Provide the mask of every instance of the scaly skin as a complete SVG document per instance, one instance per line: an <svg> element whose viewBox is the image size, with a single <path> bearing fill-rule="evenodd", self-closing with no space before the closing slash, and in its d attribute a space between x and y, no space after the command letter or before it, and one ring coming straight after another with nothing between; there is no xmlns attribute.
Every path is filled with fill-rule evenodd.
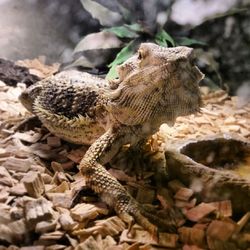
<svg viewBox="0 0 250 250"><path fill-rule="evenodd" d="M198 83L204 76L192 62L192 49L186 47L164 48L148 42L140 46L138 53L121 65L118 69L119 78L109 83L102 79L87 74L74 71L67 71L48 78L27 89L19 98L26 108L38 117L49 130L56 135L71 142L91 145L80 163L80 170L87 180L87 185L97 193L125 220L133 218L150 232L155 233L156 228L148 219L156 221L153 215L144 211L141 207L119 182L107 172L103 165L111 160L124 144L134 145L154 134L162 123L173 124L177 116L192 114L200 109L201 101Z"/></svg>

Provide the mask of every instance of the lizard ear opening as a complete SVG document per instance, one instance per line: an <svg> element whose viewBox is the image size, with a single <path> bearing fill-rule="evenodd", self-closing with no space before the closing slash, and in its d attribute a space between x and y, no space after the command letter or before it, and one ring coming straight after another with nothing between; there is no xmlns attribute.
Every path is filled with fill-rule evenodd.
<svg viewBox="0 0 250 250"><path fill-rule="evenodd" d="M143 50L139 49L138 52L138 59L141 60L144 58Z"/></svg>
<svg viewBox="0 0 250 250"><path fill-rule="evenodd" d="M141 49L139 49L138 52L138 59L141 60L145 58L146 56L145 50Z"/></svg>
<svg viewBox="0 0 250 250"><path fill-rule="evenodd" d="M148 56L149 52L149 48L143 44L142 44L139 49L138 52L138 59L140 60L144 59Z"/></svg>
<svg viewBox="0 0 250 250"><path fill-rule="evenodd" d="M142 44L139 49L138 52L139 67L141 67L145 66L149 64L151 60L150 59L150 48L143 44Z"/></svg>

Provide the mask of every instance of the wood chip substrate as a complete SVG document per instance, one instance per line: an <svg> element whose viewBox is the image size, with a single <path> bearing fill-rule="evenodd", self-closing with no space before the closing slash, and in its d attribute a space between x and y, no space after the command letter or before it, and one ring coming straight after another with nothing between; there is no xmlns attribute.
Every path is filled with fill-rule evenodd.
<svg viewBox="0 0 250 250"><path fill-rule="evenodd" d="M157 238L151 235L136 223L128 233L128 225L117 216L114 211L103 202L86 186L84 178L78 173L77 165L86 151L88 146L78 146L70 144L51 134L37 119L32 117L18 101L18 96L25 87L24 83L18 83L16 87L8 86L8 82L0 82L0 125L1 129L0 138L0 250L5 249L14 250L18 249L27 250L74 250L144 250L177 249L190 250L209 249L213 250L234 249L250 249L250 211L237 214L233 211L231 199L216 200L209 202L204 201L194 188L181 182L178 177L160 185L155 182L154 171L143 168L133 168L133 159L128 159L125 167L117 168L115 163L107 165L109 172L119 180L136 199L146 207L153 209L162 218L172 207L179 211L173 217L177 224L176 232L160 231ZM230 135L234 135L247 141L250 141L250 103L242 103L240 97L230 97L223 90L211 91L204 86L202 89L204 105L198 114L178 118L175 125L171 127L163 124L157 134L152 137L146 159L150 158L146 164L167 164L160 150L166 150L170 147L176 147L183 141L201 140L208 136L224 137ZM47 66L37 59L33 61L18 62L19 65L28 67L33 74L43 78L55 72L59 66ZM250 157L248 156L248 166L246 178L250 177Z"/></svg>

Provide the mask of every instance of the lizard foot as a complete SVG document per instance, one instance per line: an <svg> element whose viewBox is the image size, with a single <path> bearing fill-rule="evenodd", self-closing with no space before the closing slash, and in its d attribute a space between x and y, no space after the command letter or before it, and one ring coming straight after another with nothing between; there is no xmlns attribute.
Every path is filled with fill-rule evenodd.
<svg viewBox="0 0 250 250"><path fill-rule="evenodd" d="M177 228L176 218L176 214L173 209L165 210L163 214L158 215L156 210L152 208L148 208L140 204L135 200L131 197L126 196L126 200L120 199L116 205L115 208L119 216L123 221L127 223L129 228L128 232L130 237L133 237L133 233L132 226L136 222L151 234L154 239L158 239L158 233L161 231L172 233L176 232ZM125 202L129 199L129 202Z"/></svg>

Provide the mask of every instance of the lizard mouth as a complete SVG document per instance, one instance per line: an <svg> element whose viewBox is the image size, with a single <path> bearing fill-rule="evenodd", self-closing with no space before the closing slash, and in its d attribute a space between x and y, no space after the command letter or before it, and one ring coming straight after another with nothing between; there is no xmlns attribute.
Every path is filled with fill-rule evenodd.
<svg viewBox="0 0 250 250"><path fill-rule="evenodd" d="M24 91L18 98L19 100L22 104L28 111L32 112L32 101L29 95L29 94Z"/></svg>

